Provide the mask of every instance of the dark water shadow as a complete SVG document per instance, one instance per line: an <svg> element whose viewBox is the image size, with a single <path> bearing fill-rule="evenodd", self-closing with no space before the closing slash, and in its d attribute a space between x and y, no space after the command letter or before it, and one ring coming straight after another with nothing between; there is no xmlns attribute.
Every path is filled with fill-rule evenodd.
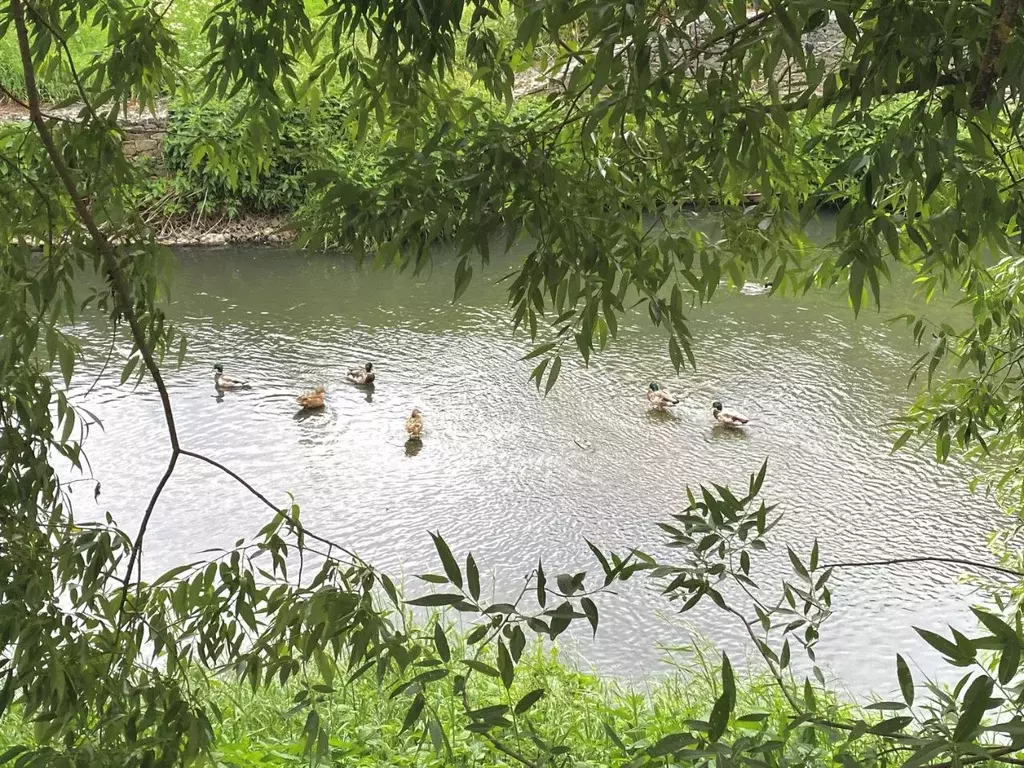
<svg viewBox="0 0 1024 768"><path fill-rule="evenodd" d="M405 443L404 447L405 455L408 457L414 457L418 455L422 449L423 445L422 439L418 438L409 438Z"/></svg>

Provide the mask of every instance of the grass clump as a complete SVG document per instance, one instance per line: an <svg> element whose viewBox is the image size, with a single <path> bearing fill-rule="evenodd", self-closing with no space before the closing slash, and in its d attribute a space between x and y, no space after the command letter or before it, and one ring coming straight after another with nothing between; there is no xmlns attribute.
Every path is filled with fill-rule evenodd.
<svg viewBox="0 0 1024 768"><path fill-rule="evenodd" d="M410 697L392 695L388 680L380 686L372 674L344 684L324 685L320 679L294 680L283 686L274 684L253 691L247 684L224 678L204 679L196 688L198 698L218 716L212 721L217 737L212 763L220 768L271 768L296 765L431 767L441 766L511 766L520 764L486 738L470 732L461 699L443 687L431 690L426 706L443 728L441 741L425 727L404 728ZM584 768L627 765L640 756L645 764L673 764L669 755L658 756L658 746L706 721L719 692L718 670L699 653L664 677L641 684L622 683L582 671L560 659L556 650L535 645L521 659L514 687L506 692L497 679L471 674L466 691L471 701L516 701L528 691L543 688L546 694L516 723L518 735L501 737L513 749L537 738L559 746L559 763ZM831 766L843 747L819 738L794 738L787 730L791 720L786 702L772 681L752 674L738 686L736 715L725 740L743 739L769 748L775 765ZM313 708L330 736L328 759L318 761L310 756L303 728ZM9 712L0 725L0 753L15 744L32 744L32 727ZM836 715L845 710L833 699L824 705Z"/></svg>

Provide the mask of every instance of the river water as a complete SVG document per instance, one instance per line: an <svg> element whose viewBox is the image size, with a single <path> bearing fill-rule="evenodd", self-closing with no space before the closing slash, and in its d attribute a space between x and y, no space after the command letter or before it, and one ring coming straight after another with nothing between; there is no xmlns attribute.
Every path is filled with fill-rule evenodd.
<svg viewBox="0 0 1024 768"><path fill-rule="evenodd" d="M904 328L886 322L911 304L906 292L890 290L884 312L866 311L856 321L841 294L791 298L723 292L692 316L698 372L674 375L663 336L640 314L620 322L620 336L586 368L568 354L559 383L546 399L527 379L533 363L519 360L531 345L511 333L500 264L479 275L461 302L452 305L452 264L441 254L431 274L418 277L357 268L344 257L277 250L223 250L179 252L168 312L190 337L185 366L166 373L183 445L222 461L281 503L293 493L308 527L349 545L370 561L399 575L439 570L428 531L441 531L457 555L472 550L496 599L507 599L541 556L549 573L594 566L583 539L620 551L632 545L660 553L657 523L684 506L687 483L742 483L770 456L766 494L786 516L772 537L779 544L754 563L764 585L789 574L783 541L806 553L817 536L823 563L929 553L988 559L984 536L1002 516L990 500L968 493L966 469L935 465L928 455L905 450L890 457L891 436L883 425L907 404L906 370L917 354ZM826 626L818 656L835 682L856 694L894 690L894 652L909 653L924 676L936 673L938 663L911 628L968 622L970 594L954 568L919 566L842 571L833 578L836 614ZM76 401L102 419L105 430L92 429L84 447L103 492L94 502L90 483L73 485L79 515L108 510L133 532L169 453L159 403L151 384L120 386L116 362L87 396L110 340L104 325L78 327L89 359L72 387ZM637 584L601 601L601 627L596 640L581 632L568 643L582 664L629 679L658 674L667 647L688 645L694 633L712 640L740 664L750 650L734 620L711 607L681 616L656 593ZM205 547L226 546L264 525L269 511L214 469L185 459L171 480L150 524L144 565L149 572L176 565ZM650 380L689 393L670 418L648 414L644 393ZM754 417L746 434L713 430L709 404L716 398ZM329 404L320 415L296 419L295 395L320 383L326 387ZM403 420L414 405L425 414L423 450L409 456L404 447ZM368 359L378 368L378 382L372 397L345 382L345 370ZM211 370L217 362L255 387L217 398Z"/></svg>

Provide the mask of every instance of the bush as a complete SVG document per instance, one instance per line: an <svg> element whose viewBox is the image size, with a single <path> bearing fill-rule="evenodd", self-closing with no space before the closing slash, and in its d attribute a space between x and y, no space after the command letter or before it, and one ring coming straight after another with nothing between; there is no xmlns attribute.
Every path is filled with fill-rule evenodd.
<svg viewBox="0 0 1024 768"><path fill-rule="evenodd" d="M341 119L344 109L339 102L323 104L314 119L303 110L294 108L285 113L279 133L264 153L252 153L251 138L240 118L238 105L213 103L198 107L185 107L172 112L164 145L165 163L173 177L171 185L179 197L201 214L219 210L233 217L242 211L273 213L292 211L302 203L307 193L306 179L310 171L337 164L338 158L331 150L332 123Z"/></svg>

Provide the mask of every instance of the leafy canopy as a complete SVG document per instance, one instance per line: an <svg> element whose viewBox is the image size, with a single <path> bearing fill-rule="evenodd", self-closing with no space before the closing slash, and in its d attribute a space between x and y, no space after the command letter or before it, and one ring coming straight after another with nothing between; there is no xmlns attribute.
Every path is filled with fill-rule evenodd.
<svg viewBox="0 0 1024 768"><path fill-rule="evenodd" d="M352 106L336 123L359 141L372 135L383 147L376 188L357 188L346 174L329 169L316 175L317 205L308 212L311 240L341 243L382 263L421 268L438 237L458 243L457 297L494 242L529 244L508 289L513 320L539 340L535 380L551 389L568 343L586 360L611 337L630 302L640 301L666 334L672 363L693 362L686 312L727 281L766 280L786 292L843 284L856 312L869 300L880 306L886 281L896 269L911 269L923 291L959 290L974 312L969 329L909 319L919 340L933 340L920 365L930 378L951 355L960 372L921 398L909 431L934 438L940 459L954 447L996 449L1013 468L1021 463L1018 249L1022 47L1020 1L768 2L752 13L744 3L529 0L522 2L326 2L315 11L298 0L228 0L205 9L200 61L185 60L197 37L175 26L165 6L106 0L1 0L0 37L18 68L32 124L0 127L0 318L0 507L0 714L28 719L34 733L0 757L17 765L184 765L214 754L218 713L202 693L208 675L234 675L256 688L298 680L305 751L325 759L332 749L319 706L352 676L373 674L389 695L410 701L405 725L446 750L434 693L461 708L462 724L486 742L493 758L540 766L566 760L565 747L532 731L528 713L543 693L513 690L528 631L556 637L577 620L599 630L599 592L626 578L650 577L687 610L707 599L745 627L787 703L788 722L770 732L757 713L736 713L735 679L727 657L708 718L652 744L628 744L608 729L625 763L805 764L797 744L840 743L843 764L961 765L1016 753L1023 747L1018 589L1000 591L1000 615L978 612L984 635L921 633L964 676L950 693L930 686L923 700L904 659L895 660L901 699L861 718L832 710L813 678L797 684L790 663L795 648L814 660L814 644L831 609L830 574L815 545L808 558L789 551L794 576L771 601L756 584L754 565L777 514L760 499L763 469L739 498L726 487L695 491L689 507L662 526L679 558L660 563L638 550L619 556L592 547L599 574L531 572L518 595L494 605L482 600L478 565L434 536L443 572L421 577L443 590L404 602L391 580L336 542L305 528L292 504L277 505L248 485L273 518L258 535L221 554L145 582L137 572L148 526L163 487L180 462L203 461L245 479L179 442L160 370L166 353L186 347L159 307L165 255L132 203L139 172L122 155L116 115L132 99L147 107L166 92L236 101L249 178L259 172L291 109L315 110L336 91ZM82 423L61 388L75 374L77 347L66 329L80 312L107 312L113 333L133 344L121 379L150 375L161 395L172 455L133 537L112 521L77 522L50 458L58 453L80 466ZM517 73L547 68L556 81L540 109L505 119ZM84 105L77 120L51 118L40 101L39 79L63 73ZM475 615L463 652L437 618L415 625L401 612L408 604ZM824 206L839 206L833 244L812 248L803 227ZM106 42L86 63L71 55L75 36L99 28ZM707 233L687 212L713 207L718 229ZM475 674L501 683L484 696L466 682ZM827 26L840 38L825 48L805 44ZM75 277L104 278L88 296L74 290ZM748 591L755 615L726 599L735 590ZM1008 472L1003 487L1020 493L1019 473ZM1019 582L1019 561L997 571ZM815 156L840 158L824 174Z"/></svg>

